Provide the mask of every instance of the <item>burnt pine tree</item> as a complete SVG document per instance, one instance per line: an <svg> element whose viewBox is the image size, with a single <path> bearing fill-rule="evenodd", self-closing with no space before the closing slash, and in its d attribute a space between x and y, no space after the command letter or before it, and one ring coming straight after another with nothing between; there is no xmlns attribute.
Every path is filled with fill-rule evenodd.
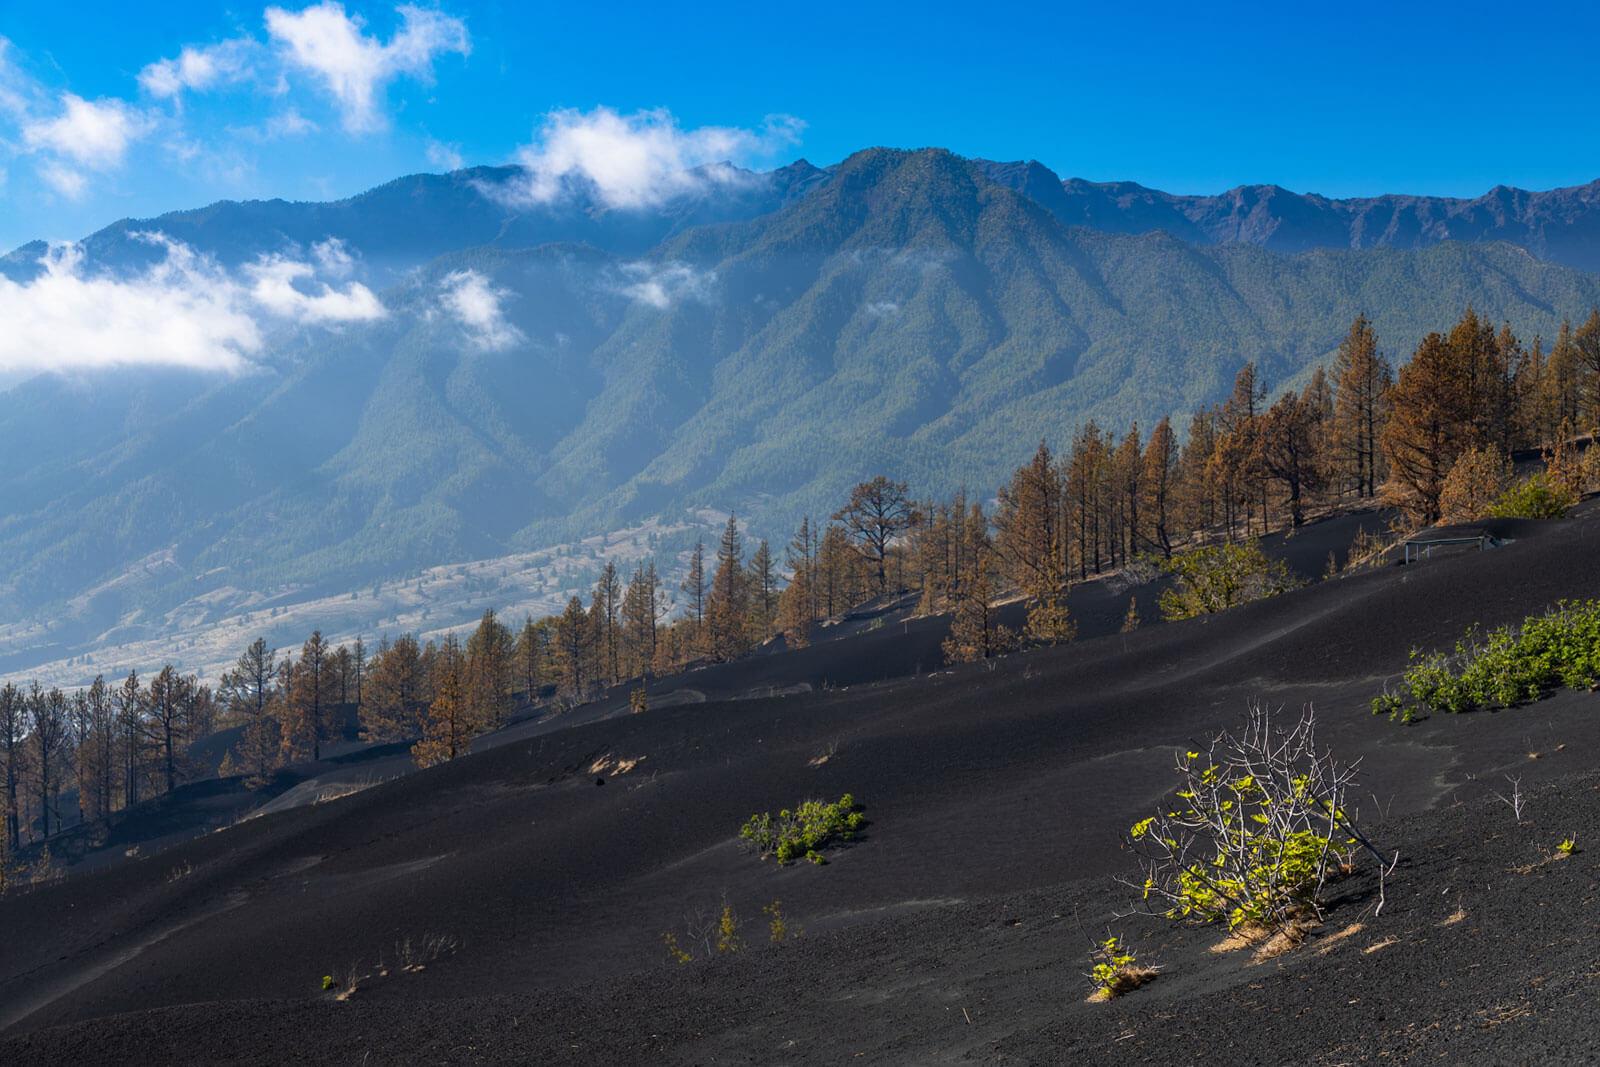
<svg viewBox="0 0 1600 1067"><path fill-rule="evenodd" d="M1334 424L1332 437L1336 454L1333 466L1348 477L1358 498L1370 498L1376 495L1382 456L1380 442L1393 376L1392 368L1379 350L1377 338L1369 320L1362 314L1356 319L1339 347L1334 366L1335 390Z"/></svg>
<svg viewBox="0 0 1600 1067"><path fill-rule="evenodd" d="M1392 476L1406 496L1410 508L1423 523L1437 522L1440 514L1440 494L1447 474L1470 440L1466 406L1468 391L1450 342L1442 335L1433 332L1423 339L1410 362L1401 368L1392 396L1391 412L1380 439Z"/></svg>
<svg viewBox="0 0 1600 1067"><path fill-rule="evenodd" d="M284 737L285 746L296 756L302 758L308 753L313 760L320 760L320 747L328 728L333 681L328 647L319 630L315 630L302 646L301 653L292 670Z"/></svg>
<svg viewBox="0 0 1600 1067"><path fill-rule="evenodd" d="M767 640L774 633L777 614L778 589L774 563L769 543L764 539L759 542L747 569L745 580L749 598L748 629L750 639L758 644Z"/></svg>
<svg viewBox="0 0 1600 1067"><path fill-rule="evenodd" d="M474 715L480 718L487 728L493 728L503 724L510 711L510 698L513 685L513 666L514 640L510 632L498 619L493 609L487 609L468 641L466 649L467 700Z"/></svg>
<svg viewBox="0 0 1600 1067"><path fill-rule="evenodd" d="M448 635L436 653L434 668L434 696L426 711L422 738L410 749L414 762L424 768L455 759L466 753L471 738L478 732L481 720L472 710L469 689L467 658L462 652L455 635Z"/></svg>
<svg viewBox="0 0 1600 1067"><path fill-rule="evenodd" d="M692 621L692 639L696 648L700 645L705 622L706 606L705 548L703 540L698 540L690 556L687 575L680 588L687 595L689 616Z"/></svg>
<svg viewBox="0 0 1600 1067"><path fill-rule="evenodd" d="M1051 643L1071 640L1076 631L1066 606L1068 532L1062 523L1064 488L1055 461L1047 445L1042 440L1031 461L1017 470L1008 484L1000 490L994 545L1006 575L1031 601L1027 619L1027 635L1034 640Z"/></svg>
<svg viewBox="0 0 1600 1067"><path fill-rule="evenodd" d="M54 800L60 785L60 768L68 735L66 700L58 688L45 692L35 681L27 698L29 739L41 821L41 836L48 838L50 831L50 818Z"/></svg>
<svg viewBox="0 0 1600 1067"><path fill-rule="evenodd" d="M709 630L710 652L716 660L725 661L735 658L746 649L746 616L747 596L745 586L741 539L736 519L730 515L720 539L717 554L717 561L706 611L706 624Z"/></svg>
<svg viewBox="0 0 1600 1067"><path fill-rule="evenodd" d="M1145 496L1145 510L1151 543L1168 559L1172 553L1172 514L1175 502L1175 488L1179 474L1179 451L1169 418L1163 417L1157 424L1146 444L1142 462L1142 485Z"/></svg>
<svg viewBox="0 0 1600 1067"><path fill-rule="evenodd" d="M13 854L20 846L19 791L27 730L27 713L25 696L14 684L6 683L0 690L0 760L4 761L3 774L4 793L0 800L4 807L6 854Z"/></svg>
<svg viewBox="0 0 1600 1067"><path fill-rule="evenodd" d="M913 524L916 515L905 484L881 475L857 485L852 491L849 502L832 517L842 525L872 568L877 596L888 592L887 560L890 547L898 536Z"/></svg>

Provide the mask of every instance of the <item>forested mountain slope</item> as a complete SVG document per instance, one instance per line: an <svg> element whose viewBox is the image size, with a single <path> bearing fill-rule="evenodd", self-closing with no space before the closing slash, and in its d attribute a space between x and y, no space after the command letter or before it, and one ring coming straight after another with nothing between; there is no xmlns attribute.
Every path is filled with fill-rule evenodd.
<svg viewBox="0 0 1600 1067"><path fill-rule="evenodd" d="M330 592L448 561L493 556L702 506L734 511L781 538L801 513L828 511L856 479L883 471L941 495L963 484L985 494L1044 437L1060 444L1088 417L1116 425L1189 411L1222 395L1241 363L1254 359L1275 388L1328 357L1358 312L1369 315L1390 355L1403 358L1426 331L1448 327L1468 304L1531 340L1600 303L1600 280L1503 242L1283 253L1255 245L1190 243L1168 232L1116 233L1065 224L1061 209L995 179L996 167L938 151L867 150L824 172L803 164L737 185L734 193L626 217L577 202L518 213L481 194L485 173L405 180L339 205L225 205L156 221L223 265L338 235L380 294L387 313L378 322L281 329L241 375L127 369L88 377L40 376L8 390L0 410L0 605L10 616L76 620L74 641L88 641L114 623L160 630L164 608L210 596L235 599L263 589ZM442 310L443 292L467 275L481 281L504 317L492 346ZM85 255L95 270L132 269L106 249L148 247L107 234Z"/></svg>

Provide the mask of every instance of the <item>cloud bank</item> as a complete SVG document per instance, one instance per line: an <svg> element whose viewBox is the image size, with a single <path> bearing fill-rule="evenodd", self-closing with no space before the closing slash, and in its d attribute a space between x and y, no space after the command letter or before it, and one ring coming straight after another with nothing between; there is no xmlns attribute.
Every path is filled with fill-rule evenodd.
<svg viewBox="0 0 1600 1067"><path fill-rule="evenodd" d="M605 205L626 210L650 207L687 192L749 180L739 166L759 162L796 143L805 124L789 116L770 116L759 130L724 127L681 128L672 114L662 108L624 115L603 106L588 112L566 109L548 113L535 143L518 151L517 160L526 171L525 179L514 187L514 195L527 202L548 203L570 193L575 183L589 188Z"/></svg>
<svg viewBox="0 0 1600 1067"><path fill-rule="evenodd" d="M184 244L157 234L144 234L142 238L164 249L164 259L136 276L120 278L88 272L78 245L57 245L40 260L44 271L34 280L18 283L0 275L0 373L79 370L134 365L162 365L209 371L238 372L263 348L263 330L279 322L322 326L370 321L386 314L382 305L366 286L351 281L339 289L317 279L318 267L282 256L264 257L235 277Z"/></svg>

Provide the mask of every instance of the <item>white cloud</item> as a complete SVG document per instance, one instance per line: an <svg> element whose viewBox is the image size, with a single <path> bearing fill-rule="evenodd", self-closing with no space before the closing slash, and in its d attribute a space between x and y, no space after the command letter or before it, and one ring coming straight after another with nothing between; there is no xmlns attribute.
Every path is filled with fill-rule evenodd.
<svg viewBox="0 0 1600 1067"><path fill-rule="evenodd" d="M441 302L447 312L461 324L474 346L485 351L497 351L509 348L521 341L525 335L505 318L501 303L510 293L505 290L494 287L484 275L471 269L452 272L441 281Z"/></svg>
<svg viewBox="0 0 1600 1067"><path fill-rule="evenodd" d="M269 118L265 124L264 131L267 136L273 139L295 137L314 132L318 129L316 124L299 113L298 109L291 108Z"/></svg>
<svg viewBox="0 0 1600 1067"><path fill-rule="evenodd" d="M350 277L355 270L355 256L351 253L343 240L334 236L312 245L311 252L319 272L327 277L342 279Z"/></svg>
<svg viewBox="0 0 1600 1067"><path fill-rule="evenodd" d="M713 287L717 279L716 271L701 271L685 263L674 261L658 264L640 261L626 264L621 268L624 280L616 289L633 300L664 310L682 299L710 300Z"/></svg>
<svg viewBox="0 0 1600 1067"><path fill-rule="evenodd" d="M340 290L315 280L317 267L283 257L266 257L245 268L242 280L187 246L157 233L135 235L163 249L163 260L132 277L119 277L87 271L78 245L57 245L40 260L44 271L34 280L18 283L0 275L0 361L0 373L87 369L124 365L165 365L212 371L237 371L262 350L264 330L279 320L308 325L367 321L385 314L382 305L366 287L352 282Z"/></svg>
<svg viewBox="0 0 1600 1067"><path fill-rule="evenodd" d="M33 281L20 284L0 276L0 320L8 324L0 334L0 371L66 370L132 364L164 364L207 370L235 370L262 345L256 320L240 306L233 288L214 268L183 245L168 242L164 261L135 279L121 280L85 275L77 246L56 246L43 258L44 273Z"/></svg>
<svg viewBox="0 0 1600 1067"><path fill-rule="evenodd" d="M145 67L137 77L141 87L152 96L162 99L177 99L185 90L203 91L219 85L241 81L249 74L249 54L257 45L248 39L233 39L209 46L185 46L175 58L160 60Z"/></svg>
<svg viewBox="0 0 1600 1067"><path fill-rule="evenodd" d="M900 309L898 303L891 301L877 301L866 304L866 310L869 315L876 317L893 317Z"/></svg>
<svg viewBox="0 0 1600 1067"><path fill-rule="evenodd" d="M50 162L39 166L39 174L42 180L59 194L69 200L79 200L84 194L87 187L87 179L81 172L59 163Z"/></svg>
<svg viewBox="0 0 1600 1067"><path fill-rule="evenodd" d="M110 98L90 101L69 92L60 96L61 111L55 118L26 121L23 127L23 139L30 149L48 151L79 166L97 170L110 170L121 164L131 143L148 131L149 123L146 117L120 100Z"/></svg>
<svg viewBox="0 0 1600 1067"><path fill-rule="evenodd" d="M431 79L434 57L447 53L469 54L470 43L465 23L441 12L405 5L397 8L403 24L387 43L365 33L363 19L347 15L341 2L326 0L295 13L273 6L264 12L268 33L279 46L286 63L318 78L340 108L343 124L350 132L366 132L383 127L377 96L392 79L405 74L426 81Z"/></svg>
<svg viewBox="0 0 1600 1067"><path fill-rule="evenodd" d="M385 316L383 305L365 285L353 282L343 289L336 289L324 282L315 282L316 268L308 263L276 255L261 257L257 262L245 266L244 271L250 280L249 295L259 305L274 315L308 325L371 321Z"/></svg>
<svg viewBox="0 0 1600 1067"><path fill-rule="evenodd" d="M0 109L17 119L23 118L29 111L29 97L37 95L38 88L30 78L18 69L12 60L13 46L7 38L0 36Z"/></svg>
<svg viewBox="0 0 1600 1067"><path fill-rule="evenodd" d="M430 141L426 149L427 158L430 164L447 172L451 172L462 169L464 160L457 145L446 144L436 141Z"/></svg>
<svg viewBox="0 0 1600 1067"><path fill-rule="evenodd" d="M536 143L520 150L516 159L527 170L526 178L514 192L522 199L546 203L568 192L573 181L589 186L607 206L619 208L647 208L678 194L713 185L736 183L746 176L732 165L761 160L796 142L805 124L789 116L770 116L759 131L724 127L680 128L672 114L663 108L624 115L603 106L587 113L569 109L548 113Z"/></svg>

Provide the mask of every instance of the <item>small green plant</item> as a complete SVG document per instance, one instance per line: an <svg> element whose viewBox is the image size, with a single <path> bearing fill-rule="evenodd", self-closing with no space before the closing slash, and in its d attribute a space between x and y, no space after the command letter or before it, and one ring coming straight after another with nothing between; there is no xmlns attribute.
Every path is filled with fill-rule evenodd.
<svg viewBox="0 0 1600 1067"><path fill-rule="evenodd" d="M1257 542L1246 544L1225 544L1201 548L1175 556L1165 562L1164 569L1175 578L1174 585L1160 596L1159 605L1163 618L1171 622L1219 612L1248 602L1278 595L1298 587L1301 583L1290 574L1285 563L1268 559Z"/></svg>
<svg viewBox="0 0 1600 1067"><path fill-rule="evenodd" d="M689 964L693 959L692 955L681 947L675 934L669 931L662 934L662 939L671 960L680 965Z"/></svg>
<svg viewBox="0 0 1600 1067"><path fill-rule="evenodd" d="M781 943L793 936L798 936L798 931L792 931L782 910L781 900L773 900L770 904L764 905L762 911L768 918L769 940L775 944Z"/></svg>
<svg viewBox="0 0 1600 1067"><path fill-rule="evenodd" d="M321 981L321 987L323 991L330 991L335 987L336 983L335 978L331 975L324 975Z"/></svg>
<svg viewBox="0 0 1600 1067"><path fill-rule="evenodd" d="M1456 643L1453 653L1412 651L1409 666L1398 685L1373 699L1373 712L1410 722L1421 712L1459 713L1481 709L1504 708L1535 700L1557 688L1592 689L1600 684L1600 600L1564 601L1542 615L1527 618L1518 626L1502 626L1483 637L1474 626Z"/></svg>
<svg viewBox="0 0 1600 1067"><path fill-rule="evenodd" d="M812 799L802 802L794 810L782 809L774 816L770 813L753 814L740 830L740 837L762 857L773 856L781 866L803 857L814 864L825 863L821 850L834 842L853 840L865 823L865 817L851 795L846 793L834 804Z"/></svg>
<svg viewBox="0 0 1600 1067"><path fill-rule="evenodd" d="M1494 501L1489 510L1491 516L1499 518L1550 519L1564 517L1578 501L1578 494L1541 471L1505 490Z"/></svg>
<svg viewBox="0 0 1600 1067"><path fill-rule="evenodd" d="M1558 853L1564 857L1569 857L1575 854L1578 850L1576 839L1575 835L1566 837L1557 844L1556 848Z"/></svg>
<svg viewBox="0 0 1600 1067"><path fill-rule="evenodd" d="M1100 1001L1109 1000L1143 984L1156 974L1156 969L1138 965L1135 954L1119 936L1112 935L1094 944L1090 954L1092 966L1088 976L1094 988L1090 999Z"/></svg>
<svg viewBox="0 0 1600 1067"><path fill-rule="evenodd" d="M736 953L744 947L743 938L737 933L741 924L731 904L725 904L718 921L717 936L715 950L720 954Z"/></svg>

